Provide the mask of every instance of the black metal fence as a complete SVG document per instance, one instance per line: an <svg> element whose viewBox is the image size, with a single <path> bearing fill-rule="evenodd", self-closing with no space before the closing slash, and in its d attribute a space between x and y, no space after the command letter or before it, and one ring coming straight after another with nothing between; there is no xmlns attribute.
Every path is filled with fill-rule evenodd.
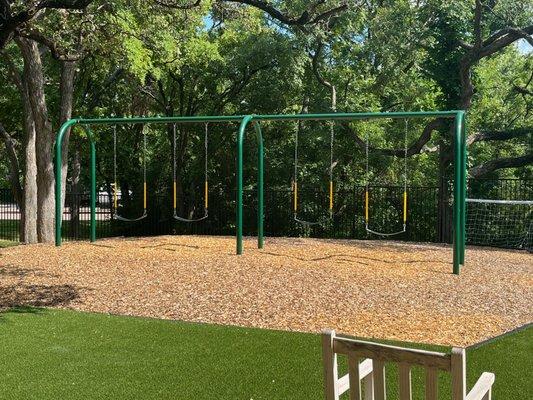
<svg viewBox="0 0 533 400"><path fill-rule="evenodd" d="M326 192L303 189L299 191L299 209L298 218L310 221L321 221L318 225L306 226L294 221L291 190L265 190L265 235L270 236L299 236L336 238L377 239L382 237L367 234L364 219L364 186L356 186L348 190L340 190L335 193L334 217L329 218L328 207L329 200ZM113 199L110 193L100 193L97 200L97 237L170 235L185 234L232 235L235 231L235 191L214 188L210 193L209 219L195 223L183 223L173 219L170 195L150 196L148 200L148 214L145 219L135 222L123 222L114 218ZM451 236L452 215L449 182L444 182L437 187L410 187L408 199L408 222L406 232L393 238L400 240L422 242L447 242ZM384 233L394 232L402 229L403 186L382 186L370 188L370 229ZM469 182L469 197L507 199L533 199L533 181L529 180L478 180ZM88 239L90 219L89 194L85 193L78 194L70 193L66 196L62 235L65 240L77 240ZM0 189L0 239L18 241L20 214L9 189ZM257 216L256 191L244 190L244 235L256 235ZM132 219L142 214L141 199L137 198L119 199L119 214ZM195 207L190 207L183 213L190 217L204 212L198 203ZM195 199L200 204L202 199Z"/></svg>

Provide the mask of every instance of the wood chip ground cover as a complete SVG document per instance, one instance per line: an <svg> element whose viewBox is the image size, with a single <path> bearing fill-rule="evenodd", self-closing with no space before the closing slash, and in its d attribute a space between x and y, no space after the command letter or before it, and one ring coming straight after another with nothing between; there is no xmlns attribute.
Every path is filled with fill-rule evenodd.
<svg viewBox="0 0 533 400"><path fill-rule="evenodd" d="M533 319L533 255L525 252L469 247L466 264L460 276L451 275L451 250L449 246L369 241L280 238L267 239L264 250L256 250L253 238L246 239L244 256L235 256L233 237L181 236L163 236L154 238L100 240L96 243L70 242L59 248L48 245L19 246L0 250L0 308L24 305L70 308L78 310L274 329L318 332L325 328L332 328L350 335L447 345L467 346L530 323Z"/></svg>

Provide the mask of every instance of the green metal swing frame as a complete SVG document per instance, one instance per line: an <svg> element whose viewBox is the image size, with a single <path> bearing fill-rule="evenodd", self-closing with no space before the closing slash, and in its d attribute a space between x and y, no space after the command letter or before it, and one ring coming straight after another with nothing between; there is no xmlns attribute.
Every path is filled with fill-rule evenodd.
<svg viewBox="0 0 533 400"><path fill-rule="evenodd" d="M95 125L130 124L207 123L226 123L231 122L240 123L237 134L236 209L236 254L243 254L243 177L244 143L247 128L252 124L255 130L258 147L257 162L257 190L258 202L257 225L258 248L263 248L264 244L264 149L261 122L274 121L313 120L339 121L382 119L425 118L431 117L452 119L455 124L453 143L454 156L453 221L453 273L458 275L465 260L465 245L466 181L466 115L464 110L448 111L400 112L352 113L296 114L221 116L163 117L72 118L62 125L57 135L55 146L55 160L62 160L62 145L66 132L75 125L79 125L85 129L90 142L90 176L91 180L90 191L91 195L90 238L91 242L96 241L96 146L95 139L90 127ZM61 233L63 208L61 203L62 179L62 170L60 161L55 164L55 238L56 246L60 246L62 242Z"/></svg>

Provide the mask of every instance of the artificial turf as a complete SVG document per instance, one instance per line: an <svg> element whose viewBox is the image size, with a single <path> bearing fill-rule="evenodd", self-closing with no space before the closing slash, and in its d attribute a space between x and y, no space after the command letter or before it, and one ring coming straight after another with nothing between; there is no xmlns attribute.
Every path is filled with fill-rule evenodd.
<svg viewBox="0 0 533 400"><path fill-rule="evenodd" d="M0 314L0 398L15 399L267 399L323 399L320 339L318 335L188 323L47 309L19 308ZM497 373L493 399L519 400L533 398L533 329L528 328L467 352L468 377L470 386L484 370ZM396 381L394 371L390 367L389 392L395 399ZM414 370L413 384L423 389L422 371ZM441 373L442 398L450 398L447 392L448 378ZM414 398L421 398L421 390L416 390ZM440 350L444 348L423 346Z"/></svg>

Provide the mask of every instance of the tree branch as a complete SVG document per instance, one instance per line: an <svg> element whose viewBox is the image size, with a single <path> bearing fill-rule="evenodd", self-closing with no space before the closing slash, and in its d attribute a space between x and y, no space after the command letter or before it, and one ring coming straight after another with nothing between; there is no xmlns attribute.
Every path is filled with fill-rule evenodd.
<svg viewBox="0 0 533 400"><path fill-rule="evenodd" d="M196 0L195 2L187 4L178 4L175 2L171 2L160 0L154 0L155 3L159 5L164 7L182 10L186 10L191 9L197 7L201 4L201 0Z"/></svg>
<svg viewBox="0 0 533 400"><path fill-rule="evenodd" d="M525 127L527 128L522 128L503 131L487 131L474 133L469 135L467 139L467 146L471 145L474 143L484 141L503 141L527 135L533 133L533 127Z"/></svg>
<svg viewBox="0 0 533 400"><path fill-rule="evenodd" d="M512 168L516 168L525 166L529 165L533 165L533 153L518 157L501 158L489 161L477 166L470 168L469 173L470 177L475 178L479 178L492 172L501 169Z"/></svg>
<svg viewBox="0 0 533 400"><path fill-rule="evenodd" d="M315 76L319 82L321 84L327 88L331 91L331 109L335 112L337 108L337 98L336 87L330 82L326 80L321 74L319 68L320 57L322 53L323 47L324 47L322 42L319 42L315 53L312 57L312 69Z"/></svg>
<svg viewBox="0 0 533 400"><path fill-rule="evenodd" d="M297 17L292 17L285 14L276 8L267 1L255 0L224 0L222 1L245 4L255 7L265 12L275 19L289 26L302 26L316 24L321 21L348 9L348 4L346 3L323 12L323 13L316 14L316 8L326 2L322 1L319 1L312 5L299 16Z"/></svg>
<svg viewBox="0 0 533 400"><path fill-rule="evenodd" d="M11 6L11 1L3 0L0 5L0 49L4 48L6 44L10 41L17 28L28 22L38 15L43 10L48 8L57 9L61 9L80 10L85 8L94 1L92 0L34 0L26 2L26 8L14 14L12 13Z"/></svg>
<svg viewBox="0 0 533 400"><path fill-rule="evenodd" d="M444 126L444 123L442 119L435 119L428 123L424 128L419 138L408 147L407 152L407 158L422 153L426 149L426 145L432 137L432 132ZM405 149L385 149L370 147L369 149L373 152L388 156L393 156L403 158L405 157ZM344 126L352 136L358 146L362 149L366 149L366 141L362 139L347 121Z"/></svg>
<svg viewBox="0 0 533 400"><path fill-rule="evenodd" d="M76 54L68 54L67 50L61 47L55 42L36 30L32 29L27 30L21 30L17 31L17 35L29 39L31 39L47 47L50 51L53 58L59 61L63 61L72 62L79 61L82 57L82 53Z"/></svg>

